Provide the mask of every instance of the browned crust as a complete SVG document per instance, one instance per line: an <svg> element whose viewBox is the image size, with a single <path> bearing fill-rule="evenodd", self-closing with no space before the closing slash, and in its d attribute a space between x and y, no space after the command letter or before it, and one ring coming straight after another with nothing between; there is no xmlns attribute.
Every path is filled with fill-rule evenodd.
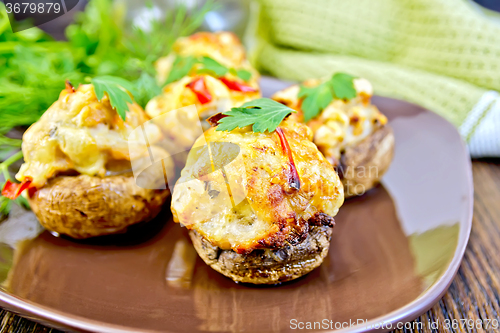
<svg viewBox="0 0 500 333"><path fill-rule="evenodd" d="M328 253L333 227L322 225L320 226L312 226L306 238L298 244L290 244L278 249L259 249L247 254L239 254L231 250L223 250L213 245L194 230L189 231L191 239L196 250L205 263L215 270L237 282L257 284L276 284L292 280L300 277L319 267Z"/></svg>
<svg viewBox="0 0 500 333"><path fill-rule="evenodd" d="M169 194L169 190L154 190L144 189L137 186L132 176L114 176L102 178L83 175L76 176L59 176L49 180L48 184L34 194L29 200L31 207L41 224L48 230L79 239L116 233L124 230L127 226L154 218L160 211Z"/></svg>
<svg viewBox="0 0 500 333"><path fill-rule="evenodd" d="M388 169L392 161L394 153L395 139L392 129L388 124L378 129L369 136L359 143L347 148L341 157L339 175L344 185L344 193L346 197L350 197L362 194L377 185L382 177Z"/></svg>

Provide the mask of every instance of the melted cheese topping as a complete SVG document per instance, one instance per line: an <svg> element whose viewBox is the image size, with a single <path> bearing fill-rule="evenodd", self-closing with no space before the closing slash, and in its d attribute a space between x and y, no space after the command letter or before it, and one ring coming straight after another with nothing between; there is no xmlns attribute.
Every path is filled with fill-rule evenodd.
<svg viewBox="0 0 500 333"><path fill-rule="evenodd" d="M286 120L280 125L289 144L301 184L300 189L296 190L290 187L290 161L281 144L277 133L255 133L248 127L227 132L210 129L197 141L189 154L186 166L181 173L181 177L174 188L171 207L175 221L196 230L213 244L223 249L231 249L242 254L257 248L277 248L301 238L308 232L308 220L318 213L324 213L330 216L335 216L343 202L343 187L336 172L312 142L312 131L306 126L290 120Z"/></svg>
<svg viewBox="0 0 500 333"><path fill-rule="evenodd" d="M256 92L242 92L229 89L222 81L212 76L204 74L198 75L194 73L179 80L166 85L160 95L152 99L145 108L147 114L152 118L166 114L162 120L157 122L167 136L171 139L173 144L184 149L189 149L200 132L200 126L205 130L210 126L203 120L217 113L229 110L251 100L261 97L260 89L258 84L259 74L250 64L246 58L244 48L234 33L226 32L211 33L207 32L201 32L188 37L180 38L174 43L173 51L169 56L159 59L156 64L159 82L164 82L168 76L174 61L177 55L186 56L208 56L229 68L244 69L252 72L252 77L247 83L231 73L226 74L224 78L244 84L253 88ZM190 105L196 105L201 125L196 127L188 128L177 126L179 119L177 113L165 114L169 112ZM196 95L187 85L199 76L203 78L208 92L212 97L212 102L201 104Z"/></svg>
<svg viewBox="0 0 500 333"><path fill-rule="evenodd" d="M129 110L126 114L126 121L123 121L112 107L106 94L100 102L96 96L92 85L80 85L75 92L62 91L58 100L24 133L22 148L25 162L16 176L19 181L23 181L27 177L31 178L34 185L40 188L51 178L62 172L76 171L81 174L103 177L110 172L130 171L130 160L143 156L147 151L147 147L135 149L136 156L130 156L128 144L129 135L133 129L143 124L151 141L161 140L161 133L158 127L153 124L145 123L149 119L140 106L134 103L129 105Z"/></svg>
<svg viewBox="0 0 500 333"><path fill-rule="evenodd" d="M340 158L343 151L349 146L355 145L364 139L380 127L387 123L387 119L370 101L373 91L371 84L365 79L354 79L354 85L357 92L357 97L347 102L339 99L335 99L316 117L306 124L313 130L314 136L314 142L329 161L335 166L339 164ZM296 114L292 114L292 118L303 122L303 114L301 108L301 99L297 98L300 90L299 85L294 85L274 94L272 98L298 111ZM316 86L322 81L318 80L310 80L303 83L306 86Z"/></svg>

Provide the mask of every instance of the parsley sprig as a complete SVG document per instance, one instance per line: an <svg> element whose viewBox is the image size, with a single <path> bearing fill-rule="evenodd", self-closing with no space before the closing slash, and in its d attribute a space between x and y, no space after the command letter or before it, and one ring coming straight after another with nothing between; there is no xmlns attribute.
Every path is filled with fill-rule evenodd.
<svg viewBox="0 0 500 333"><path fill-rule="evenodd" d="M335 99L349 100L355 98L357 94L354 85L353 81L356 77L349 74L343 73L335 73L330 80L324 82L317 86L313 87L301 86L298 96L299 98L303 98L302 105L302 109L304 113L304 120L308 121L314 118L323 110Z"/></svg>
<svg viewBox="0 0 500 333"><path fill-rule="evenodd" d="M218 122L217 131L231 131L237 127L242 128L251 125L254 132L258 133L262 133L266 131L271 132L275 131L276 129L286 116L296 111L276 101L266 98L261 98L243 104L241 107L232 108L231 111L223 112L226 117L221 118Z"/></svg>
<svg viewBox="0 0 500 333"><path fill-rule="evenodd" d="M99 76L93 78L91 81L93 85L96 96L99 101L103 99L105 92L108 96L112 107L115 108L120 117L125 121L126 117L126 113L129 109L128 104L134 103L129 93L135 90L133 84L126 80L118 77L110 76Z"/></svg>
<svg viewBox="0 0 500 333"><path fill-rule="evenodd" d="M181 56L177 56L173 63L172 68L166 80L165 85L179 80L190 73L196 65L196 74L208 74L215 77L220 77L225 76L228 72L247 82L251 77L251 72L244 69L229 68L221 64L212 58L205 56L200 57L188 56L183 57Z"/></svg>

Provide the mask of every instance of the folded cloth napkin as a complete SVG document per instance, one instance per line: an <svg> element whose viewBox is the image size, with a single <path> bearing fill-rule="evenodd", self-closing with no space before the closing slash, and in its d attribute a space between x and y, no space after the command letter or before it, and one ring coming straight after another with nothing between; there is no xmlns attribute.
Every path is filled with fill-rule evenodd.
<svg viewBox="0 0 500 333"><path fill-rule="evenodd" d="M324 77L338 71L346 72L366 78L372 82L376 94L406 100L423 106L441 115L458 127L473 157L500 156L500 28L500 15L482 8L468 0L297 0L260 0L260 9L258 31L259 46L255 55L255 59L260 69L280 78L299 81L313 77Z"/></svg>

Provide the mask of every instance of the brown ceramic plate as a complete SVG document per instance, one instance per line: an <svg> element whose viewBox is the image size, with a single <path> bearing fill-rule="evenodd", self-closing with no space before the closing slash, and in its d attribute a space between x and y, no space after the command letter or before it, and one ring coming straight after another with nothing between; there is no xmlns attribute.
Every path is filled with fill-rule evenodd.
<svg viewBox="0 0 500 333"><path fill-rule="evenodd" d="M397 139L394 161L381 186L360 197L346 202L338 216L329 254L322 266L303 278L276 287L260 287L236 284L208 267L196 256L184 229L172 222L168 209L155 221L133 227L126 234L80 242L54 237L46 231L37 236L38 226L32 214L18 211L0 225L0 277L4 282L0 294L0 305L22 315L60 328L104 332L132 331L165 332L205 332L210 331L287 332L317 321L316 328L340 328L343 333L369 331L381 323L390 324L414 319L433 305L447 289L459 266L471 228L473 193L470 161L466 149L454 127L434 113L401 101L384 98L374 98L374 102L389 118ZM284 87L287 83L265 78L262 83L266 96Z"/></svg>

